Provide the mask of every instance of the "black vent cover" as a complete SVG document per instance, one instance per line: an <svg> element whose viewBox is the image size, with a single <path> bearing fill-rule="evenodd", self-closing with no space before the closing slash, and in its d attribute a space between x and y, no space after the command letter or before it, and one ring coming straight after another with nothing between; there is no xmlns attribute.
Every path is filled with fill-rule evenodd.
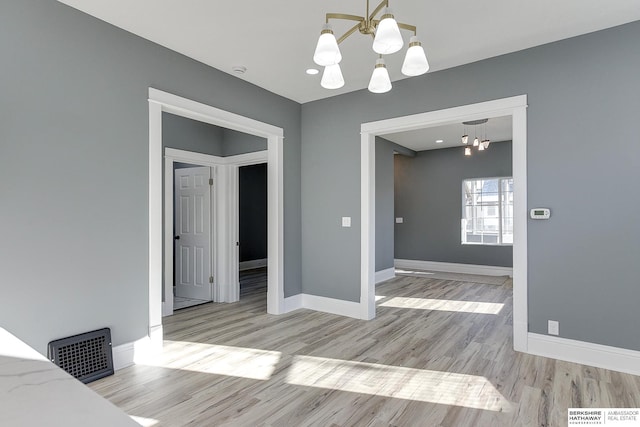
<svg viewBox="0 0 640 427"><path fill-rule="evenodd" d="M110 375L114 373L113 365L110 328L104 328L102 329L52 341L48 345L48 357L55 364L85 384Z"/></svg>

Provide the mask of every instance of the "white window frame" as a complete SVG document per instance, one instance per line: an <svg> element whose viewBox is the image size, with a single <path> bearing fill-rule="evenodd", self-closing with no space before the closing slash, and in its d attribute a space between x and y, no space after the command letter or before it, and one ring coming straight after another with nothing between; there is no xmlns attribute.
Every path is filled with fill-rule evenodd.
<svg viewBox="0 0 640 427"><path fill-rule="evenodd" d="M489 177L467 178L462 181L461 202L461 245L482 246L513 246L513 242L502 243L503 213L503 199L502 180L513 180L513 176L499 176L497 177ZM485 181L490 180L498 180L498 205L496 205L498 213L498 227L497 232L498 240L496 243L478 242L470 242L466 241L466 225L465 220L469 220L464 216L466 215L465 194L465 184L470 181L478 181L481 180ZM475 217L471 219L474 221L479 219Z"/></svg>

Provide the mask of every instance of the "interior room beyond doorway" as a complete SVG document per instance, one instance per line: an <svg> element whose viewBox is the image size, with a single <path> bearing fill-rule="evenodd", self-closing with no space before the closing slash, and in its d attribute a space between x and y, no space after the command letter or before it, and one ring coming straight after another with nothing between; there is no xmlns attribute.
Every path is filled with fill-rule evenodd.
<svg viewBox="0 0 640 427"><path fill-rule="evenodd" d="M172 314L173 310L209 302L233 302L238 300L240 294L239 253L242 246L239 234L241 210L240 187L241 168L252 168L256 163L262 172L257 185L251 178L244 190L255 197L250 190L253 185L259 188L261 204L253 215L262 215L264 232L262 260L266 263L267 257L266 235L267 221L267 139L163 112L163 144L165 156L165 222L173 220L171 233L165 225L165 251L172 251L174 262L165 261L165 304L164 315ZM266 291L267 282L266 271L262 285Z"/></svg>

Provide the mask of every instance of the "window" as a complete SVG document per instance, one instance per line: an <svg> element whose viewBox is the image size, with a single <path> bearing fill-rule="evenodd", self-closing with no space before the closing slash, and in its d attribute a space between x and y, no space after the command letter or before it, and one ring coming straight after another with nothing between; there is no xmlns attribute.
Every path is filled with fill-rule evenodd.
<svg viewBox="0 0 640 427"><path fill-rule="evenodd" d="M501 177L499 178L489 178L469 179L463 181L462 200L461 244L508 245L513 244L513 179L509 177Z"/></svg>

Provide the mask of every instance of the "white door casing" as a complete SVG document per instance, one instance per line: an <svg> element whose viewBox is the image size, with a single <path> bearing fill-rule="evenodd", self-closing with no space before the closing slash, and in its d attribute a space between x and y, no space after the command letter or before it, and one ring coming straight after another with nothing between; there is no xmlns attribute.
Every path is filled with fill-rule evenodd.
<svg viewBox="0 0 640 427"><path fill-rule="evenodd" d="M504 116L512 116L512 158L514 190L514 232L513 255L513 344L516 351L527 352L528 344L528 316L527 293L528 283L527 236L527 95L511 97L400 117L361 124L361 293L359 318L372 319L376 314L375 296L375 136L389 133L407 131L447 124L460 123L465 121Z"/></svg>
<svg viewBox="0 0 640 427"><path fill-rule="evenodd" d="M281 314L285 311L284 296L284 182L283 175L284 133L282 128L242 116L153 88L149 88L149 215L149 273L148 294L149 298L148 337L148 348L144 351L152 354L161 351L163 338L162 316L164 309L172 309L172 301L163 298L163 246L166 254L166 245L163 245L163 223L162 120L163 113L168 113L265 138L267 139L268 209L268 251L267 312L271 314ZM174 242L169 241L170 248ZM168 183L171 187L173 179Z"/></svg>
<svg viewBox="0 0 640 427"><path fill-rule="evenodd" d="M174 272L173 252L174 244L174 176L173 172L175 163L186 163L210 168L214 183L211 191L212 241L211 260L213 283L213 302L232 302L239 301L239 281L238 272L239 268L238 228L238 195L239 166L268 163L268 151L261 151L225 157L221 157L175 149L166 147L165 152L165 161L164 174L165 186L164 251L165 255L164 270L165 283L173 284ZM164 286L164 302L162 306L162 316L173 315L173 286Z"/></svg>
<svg viewBox="0 0 640 427"><path fill-rule="evenodd" d="M210 184L211 172L210 167L194 167L175 170L174 175L175 182L174 191L175 221L174 237L175 249L175 282L175 296L210 301L212 300L212 282L208 279L212 276L211 265L211 250L212 246L211 231L211 188Z"/></svg>

